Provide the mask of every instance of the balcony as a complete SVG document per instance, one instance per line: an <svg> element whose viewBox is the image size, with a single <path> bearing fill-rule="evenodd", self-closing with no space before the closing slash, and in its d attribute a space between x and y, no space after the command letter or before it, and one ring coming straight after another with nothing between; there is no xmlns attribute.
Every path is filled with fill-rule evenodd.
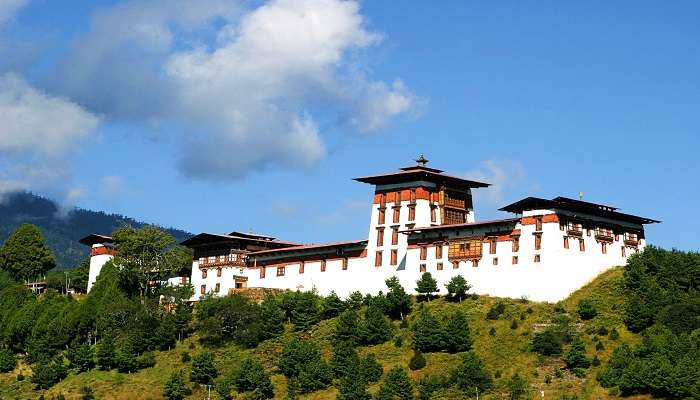
<svg viewBox="0 0 700 400"><path fill-rule="evenodd" d="M465 200L461 199L445 197L445 205L451 207L463 209L467 206L466 205Z"/></svg>
<svg viewBox="0 0 700 400"><path fill-rule="evenodd" d="M567 229L567 234L568 236L579 237L579 238L583 236L583 231L580 229Z"/></svg>
<svg viewBox="0 0 700 400"><path fill-rule="evenodd" d="M607 242L612 242L614 241L614 237L612 234L601 232L597 232L595 235L596 240Z"/></svg>
<svg viewBox="0 0 700 400"><path fill-rule="evenodd" d="M639 240L637 239L626 239L625 238L624 243L626 246L635 247L639 245Z"/></svg>
<svg viewBox="0 0 700 400"><path fill-rule="evenodd" d="M200 268L223 267L233 266L236 267L246 267L246 254L231 254L224 257L219 256L212 260L210 258L206 258L200 259L198 264Z"/></svg>

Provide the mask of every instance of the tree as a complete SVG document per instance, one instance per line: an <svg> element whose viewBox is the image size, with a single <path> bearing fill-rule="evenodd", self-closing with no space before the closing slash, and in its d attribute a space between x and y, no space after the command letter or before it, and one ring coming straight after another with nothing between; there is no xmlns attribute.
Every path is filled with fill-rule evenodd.
<svg viewBox="0 0 700 400"><path fill-rule="evenodd" d="M56 266L56 261L52 252L45 244L43 236L40 230L37 226L29 224L23 224L16 229L0 249L0 268L10 273L13 278L17 280L30 280L35 279L43 275L48 271Z"/></svg>
<svg viewBox="0 0 700 400"><path fill-rule="evenodd" d="M378 399L383 400L387 399L408 400L413 399L413 385L406 371L402 368L397 366L391 369L388 373L380 387L378 395Z"/></svg>
<svg viewBox="0 0 700 400"><path fill-rule="evenodd" d="M285 315L280 303L277 299L271 296L267 296L261 304L260 311L261 309L260 326L260 340L267 340L278 336L284 332L284 325Z"/></svg>
<svg viewBox="0 0 700 400"><path fill-rule="evenodd" d="M202 352L192 358L192 368L190 376L191 381L203 384L212 384L214 379L218 376L218 372L214 364L212 354L209 352Z"/></svg>
<svg viewBox="0 0 700 400"><path fill-rule="evenodd" d="M126 287L138 291L141 297L154 293L153 283L159 284L170 274L181 270L191 265L192 255L190 250L176 244L173 236L154 226L146 226L139 229L131 227L125 227L115 230L112 235L115 245L118 250L114 260L115 265L119 266L123 282Z"/></svg>
<svg viewBox="0 0 700 400"><path fill-rule="evenodd" d="M595 317L598 313L596 308L594 304L591 300L587 299L583 299L578 302L577 312L582 320L589 320Z"/></svg>
<svg viewBox="0 0 700 400"><path fill-rule="evenodd" d="M392 337L392 329L391 324L380 308L372 304L365 311L365 319L362 325L362 342L366 345L374 345L386 342Z"/></svg>
<svg viewBox="0 0 700 400"><path fill-rule="evenodd" d="M461 355L460 362L451 375L452 382L467 395L471 396L478 389L480 393L488 391L493 386L492 378L485 369L482 361L471 351Z"/></svg>
<svg viewBox="0 0 700 400"><path fill-rule="evenodd" d="M472 343L472 339L470 335L470 330L468 322L465 315L461 312L457 311L449 317L445 326L445 334L446 350L451 353L463 352L471 349Z"/></svg>
<svg viewBox="0 0 700 400"><path fill-rule="evenodd" d="M584 369L590 367L590 361L586 356L586 352L585 345L580 337L576 336L572 342L570 350L564 355L563 359L568 369L572 370L576 368L582 368Z"/></svg>
<svg viewBox="0 0 700 400"><path fill-rule="evenodd" d="M114 342L111 336L107 335L99 343L96 355L97 359L97 365L103 370L110 370L116 366L116 352Z"/></svg>
<svg viewBox="0 0 700 400"><path fill-rule="evenodd" d="M552 329L548 328L542 332L536 333L533 337L531 345L533 351L545 356L550 356L562 354L562 343L561 339Z"/></svg>
<svg viewBox="0 0 700 400"><path fill-rule="evenodd" d="M407 294L403 287L401 285L397 277L388 278L385 282L389 290L388 291L386 297L388 307L387 311L390 317L394 319L399 319L403 320L404 316L410 313L412 303L411 296Z"/></svg>
<svg viewBox="0 0 700 400"><path fill-rule="evenodd" d="M445 286L447 290L448 294L448 298L461 302L463 298L465 298L470 288L471 290L471 285L469 285L464 277L460 275L456 275L450 279L450 280Z"/></svg>
<svg viewBox="0 0 700 400"><path fill-rule="evenodd" d="M32 366L32 373L31 382L35 384L40 389L47 389L59 382L67 376L67 370L63 363L63 359L59 356L52 359L50 361L40 362Z"/></svg>
<svg viewBox="0 0 700 400"><path fill-rule="evenodd" d="M339 400L371 400L371 396L367 391L367 381L365 380L360 367L357 362L348 365L347 373L341 378L339 386L339 393L336 399Z"/></svg>
<svg viewBox="0 0 700 400"><path fill-rule="evenodd" d="M360 333L361 329L359 316L354 309L348 309L341 313L336 323L336 327L334 335L334 342L350 343L353 346L357 345L360 340Z"/></svg>
<svg viewBox="0 0 700 400"><path fill-rule="evenodd" d="M303 366L307 364L317 362L321 360L321 356L319 348L313 342L298 340L292 340L285 345L279 358L278 366L281 372L288 378L292 378L298 376Z"/></svg>
<svg viewBox="0 0 700 400"><path fill-rule="evenodd" d="M261 363L250 358L246 358L233 373L231 381L239 393L252 392L254 399L266 399L274 397L273 386L270 377L265 371Z"/></svg>
<svg viewBox="0 0 700 400"><path fill-rule="evenodd" d="M321 311L318 296L312 292L298 292L295 307L292 313L292 320L295 330L300 331L308 330L312 326L321 321Z"/></svg>
<svg viewBox="0 0 700 400"><path fill-rule="evenodd" d="M506 386L508 387L510 394L510 400L517 400L525 397L526 395L528 385L524 378L522 378L517 372L507 381Z"/></svg>
<svg viewBox="0 0 700 400"><path fill-rule="evenodd" d="M72 367L76 369L79 372L86 372L93 368L95 364L94 359L94 355L92 347L88 344L82 344L74 343L69 349L68 354L68 358L70 362Z"/></svg>
<svg viewBox="0 0 700 400"><path fill-rule="evenodd" d="M182 371L178 371L171 374L168 380L164 386L164 397L168 400L182 400L185 398L187 390L186 389L184 377Z"/></svg>
<svg viewBox="0 0 700 400"><path fill-rule="evenodd" d="M338 316L345 308L345 304L338 296L333 290L329 295L324 298L322 306L323 310L323 318L326 319L332 318Z"/></svg>
<svg viewBox="0 0 700 400"><path fill-rule="evenodd" d="M440 323L432 314L428 309L422 310L413 326L414 336L413 345L414 349L425 353L442 351L445 347L445 334Z"/></svg>
<svg viewBox="0 0 700 400"><path fill-rule="evenodd" d="M133 349L130 344L125 343L117 350L115 359L118 372L127 373L133 372L137 370L137 361L136 356Z"/></svg>
<svg viewBox="0 0 700 400"><path fill-rule="evenodd" d="M352 342L334 342L333 349L333 354L330 362L331 368L336 378L341 378L347 374L350 366L359 363L359 358Z"/></svg>
<svg viewBox="0 0 700 400"><path fill-rule="evenodd" d="M353 291L350 295L347 300L347 304L348 308L350 308L358 310L362 307L364 301L364 297L361 292L357 291Z"/></svg>
<svg viewBox="0 0 700 400"><path fill-rule="evenodd" d="M426 361L425 356L421 352L416 350L413 355L409 361L409 368L412 370L418 370L424 368L426 365Z"/></svg>
<svg viewBox="0 0 700 400"><path fill-rule="evenodd" d="M432 296L432 294L438 291L437 285L437 281L433 278L430 272L424 272L421 277L416 283L417 286L415 290L421 295L424 295L429 301Z"/></svg>
<svg viewBox="0 0 700 400"><path fill-rule="evenodd" d="M4 373L12 371L17 366L17 361L15 356L12 351L8 348L0 348L0 372Z"/></svg>
<svg viewBox="0 0 700 400"><path fill-rule="evenodd" d="M367 382L377 382L381 377L383 373L383 369L381 364L377 361L375 355L371 353L365 357L360 360L360 369L363 379Z"/></svg>
<svg viewBox="0 0 700 400"><path fill-rule="evenodd" d="M79 262L81 263L71 270L69 274L70 280L70 286L77 291L83 293L87 293L87 285L89 277L90 258L88 257Z"/></svg>

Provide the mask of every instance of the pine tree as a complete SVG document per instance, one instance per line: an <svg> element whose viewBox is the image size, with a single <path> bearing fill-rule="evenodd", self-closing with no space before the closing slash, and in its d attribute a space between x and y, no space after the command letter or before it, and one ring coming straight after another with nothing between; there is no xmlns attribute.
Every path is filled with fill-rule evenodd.
<svg viewBox="0 0 700 400"><path fill-rule="evenodd" d="M371 400L371 396L367 391L367 383L357 362L354 362L347 365L347 373L341 378L339 388L339 393L336 399L339 400Z"/></svg>
<svg viewBox="0 0 700 400"><path fill-rule="evenodd" d="M357 313L354 309L349 309L341 313L336 323L336 327L334 335L334 342L350 343L354 346L360 342L360 333L361 329L359 317Z"/></svg>
<svg viewBox="0 0 700 400"><path fill-rule="evenodd" d="M413 385L406 371L400 367L394 367L389 371L380 388L378 398L382 400L386 399L409 400L413 399Z"/></svg>
<svg viewBox="0 0 700 400"><path fill-rule="evenodd" d="M269 295L261 304L260 329L260 340L267 340L278 336L284 332L284 322L285 318L284 311L281 306L281 303L275 298Z"/></svg>
<svg viewBox="0 0 700 400"><path fill-rule="evenodd" d="M331 367L336 378L341 378L347 374L350 367L359 363L359 358L352 342L334 342L333 349L333 354L330 363Z"/></svg>
<svg viewBox="0 0 700 400"><path fill-rule="evenodd" d="M417 286L415 290L420 294L425 296L429 301L431 298L433 293L436 293L438 290L437 286L437 282L432 276L430 272L424 272L421 277L416 283Z"/></svg>
<svg viewBox="0 0 700 400"><path fill-rule="evenodd" d="M274 397L273 386L270 377L266 372L261 363L250 358L246 358L234 372L231 381L239 393L249 392L253 392L256 399L266 399Z"/></svg>
<svg viewBox="0 0 700 400"><path fill-rule="evenodd" d="M360 360L360 369L363 379L367 382L377 382L381 377L383 373L383 369L381 364L377 361L375 355L371 353L365 357Z"/></svg>
<svg viewBox="0 0 700 400"><path fill-rule="evenodd" d="M463 276L457 275L452 277L450 281L445 285L448 293L448 297L453 300L458 300L460 303L466 296L468 291L471 287Z"/></svg>
<svg viewBox="0 0 700 400"><path fill-rule="evenodd" d="M323 303L323 318L326 319L332 318L337 316L345 310L345 304L338 296L333 290L329 295L324 298Z"/></svg>
<svg viewBox="0 0 700 400"><path fill-rule="evenodd" d="M413 356L412 357L409 361L409 368L412 370L418 370L424 368L426 365L426 360L424 354L419 351L415 351Z"/></svg>
<svg viewBox="0 0 700 400"><path fill-rule="evenodd" d="M96 356L97 358L97 365L103 370L110 370L116 366L116 351L113 339L109 334L102 339L98 345Z"/></svg>
<svg viewBox="0 0 700 400"><path fill-rule="evenodd" d="M79 344L75 343L69 348L68 357L71 364L78 372L86 372L93 368L95 364L93 350L91 346L87 344Z"/></svg>
<svg viewBox="0 0 700 400"><path fill-rule="evenodd" d="M517 400L526 397L526 393L528 384L517 372L507 381L506 385L510 392L510 400Z"/></svg>
<svg viewBox="0 0 700 400"><path fill-rule="evenodd" d="M31 280L41 276L51 269L55 267L56 263L55 257L51 251L45 244L43 236L40 230L37 226L29 224L23 224L16 229L0 249L0 269L7 271L16 280Z"/></svg>
<svg viewBox="0 0 700 400"><path fill-rule="evenodd" d="M470 330L468 322L465 316L462 312L458 311L450 316L445 326L445 332L446 350L451 353L470 351L472 344L472 339L470 335Z"/></svg>
<svg viewBox="0 0 700 400"><path fill-rule="evenodd" d="M425 353L442 351L445 347L445 334L440 323L432 314L428 309L423 309L413 326L414 336L413 345L414 349Z"/></svg>
<svg viewBox="0 0 700 400"><path fill-rule="evenodd" d="M183 400L186 395L186 388L182 370L171 374L168 380L164 386L164 397L168 400Z"/></svg>
<svg viewBox="0 0 700 400"><path fill-rule="evenodd" d="M401 285L397 277L394 276L386 280L385 282L389 290L388 291L386 297L388 307L387 311L392 319L399 319L403 320L405 315L410 314L412 302L411 296L407 294L403 287Z"/></svg>
<svg viewBox="0 0 700 400"><path fill-rule="evenodd" d="M317 295L312 292L305 292L301 293L298 293L294 309L292 313L292 320L295 330L299 331L303 331L307 330L321 320L321 313L319 301Z"/></svg>
<svg viewBox="0 0 700 400"><path fill-rule="evenodd" d="M362 342L366 345L374 345L383 343L389 340L392 335L392 329L391 324L380 308L374 305L370 305L365 312L365 319L362 325Z"/></svg>
<svg viewBox="0 0 700 400"><path fill-rule="evenodd" d="M564 355L563 359L568 369L572 370L575 368L582 368L584 369L590 367L590 360L587 359L585 345L580 337L576 336L572 342L570 350Z"/></svg>
<svg viewBox="0 0 700 400"><path fill-rule="evenodd" d="M137 367L137 363L136 356L131 346L127 344L120 347L116 352L115 363L116 361L116 366L119 372L128 373L136 371Z"/></svg>
<svg viewBox="0 0 700 400"><path fill-rule="evenodd" d="M483 362L471 351L461 355L460 362L451 375L451 381L466 394L470 396L475 393L477 389L482 393L488 390L492 387L492 379L484 367Z"/></svg>
<svg viewBox="0 0 700 400"><path fill-rule="evenodd" d="M214 364L212 354L208 352L202 352L192 358L192 368L190 377L191 381L203 384L211 384L218 374L217 370Z"/></svg>

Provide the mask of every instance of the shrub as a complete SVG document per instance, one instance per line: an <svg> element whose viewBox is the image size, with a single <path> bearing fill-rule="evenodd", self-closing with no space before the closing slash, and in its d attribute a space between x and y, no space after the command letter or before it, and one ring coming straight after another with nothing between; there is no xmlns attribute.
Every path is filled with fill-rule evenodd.
<svg viewBox="0 0 700 400"><path fill-rule="evenodd" d="M579 301L577 311L578 314L582 320L589 320L595 317L598 313L597 309L592 301L588 299L584 299Z"/></svg>
<svg viewBox="0 0 700 400"><path fill-rule="evenodd" d="M461 390L466 394L470 396L474 393L477 388L483 393L492 387L492 379L485 369L482 361L471 351L461 355L460 362L452 372L451 377L451 381Z"/></svg>
<svg viewBox="0 0 700 400"><path fill-rule="evenodd" d="M400 367L393 367L388 373L381 386L380 387L378 395L378 399L382 400L386 399L409 400L413 400L413 385L406 371Z"/></svg>
<svg viewBox="0 0 700 400"><path fill-rule="evenodd" d="M182 371L178 371L171 374L168 380L164 386L164 397L168 400L183 400L185 397L187 392L183 375Z"/></svg>
<svg viewBox="0 0 700 400"><path fill-rule="evenodd" d="M191 381L203 384L212 384L214 379L219 375L213 361L213 355L208 352L203 352L192 358L192 368L190 376Z"/></svg>
<svg viewBox="0 0 700 400"><path fill-rule="evenodd" d="M517 400L526 397L528 385L527 381L523 378L517 373L516 373L507 381L506 385L510 393L510 400Z"/></svg>
<svg viewBox="0 0 700 400"><path fill-rule="evenodd" d="M591 365L596 367L601 365L600 359L599 359L597 355L595 355L591 361Z"/></svg>
<svg viewBox="0 0 700 400"><path fill-rule="evenodd" d="M491 307L487 313L486 318L490 320L494 320L498 319L500 315L504 313L505 309L505 304L500 302Z"/></svg>
<svg viewBox="0 0 700 400"><path fill-rule="evenodd" d="M182 352L181 357L181 361L184 363L186 363L190 361L191 359L190 354L187 352Z"/></svg>
<svg viewBox="0 0 700 400"><path fill-rule="evenodd" d="M597 333L598 335L603 336L608 335L608 329L604 326L600 326L602 327L598 328Z"/></svg>
<svg viewBox="0 0 700 400"><path fill-rule="evenodd" d="M412 370L419 370L425 367L426 365L426 360L424 355L419 351L415 351L414 354L409 361L409 368Z"/></svg>
<svg viewBox="0 0 700 400"><path fill-rule="evenodd" d="M239 393L251 392L255 394L255 399L266 399L274 397L273 386L270 377L265 371L261 363L247 357L233 373L231 381Z"/></svg>
<svg viewBox="0 0 700 400"><path fill-rule="evenodd" d="M531 344L532 350L540 354L545 356L560 355L562 352L562 345L560 337L549 328L544 331L534 335Z"/></svg>
<svg viewBox="0 0 700 400"><path fill-rule="evenodd" d="M595 348L597 351L601 351L604 350L604 346L602 342L600 341L598 341Z"/></svg>
<svg viewBox="0 0 700 400"><path fill-rule="evenodd" d="M32 373L31 382L41 389L47 389L59 382L67 376L67 369L64 365L62 358L57 357L48 362L39 362L32 367Z"/></svg>
<svg viewBox="0 0 700 400"><path fill-rule="evenodd" d="M360 360L360 369L362 376L366 382L377 382L381 377L383 373L383 367L376 359L375 355L371 353L365 357Z"/></svg>
<svg viewBox="0 0 700 400"><path fill-rule="evenodd" d="M518 324L517 320L513 319L510 325L510 329L514 330L518 328Z"/></svg>
<svg viewBox="0 0 700 400"><path fill-rule="evenodd" d="M394 346L397 347L402 347L403 341L401 336L396 336L395 340L394 341Z"/></svg>
<svg viewBox="0 0 700 400"><path fill-rule="evenodd" d="M585 346L583 342L580 337L576 337L573 341L570 350L564 355L563 359L568 369L572 370L575 369L584 369L590 367L590 361L586 357L586 353Z"/></svg>
<svg viewBox="0 0 700 400"><path fill-rule="evenodd" d="M495 336L496 332L495 328L493 327L491 327L489 331L489 335L491 336Z"/></svg>
<svg viewBox="0 0 700 400"><path fill-rule="evenodd" d="M619 333L616 328L614 328L610 331L609 336L609 338L614 341L619 339Z"/></svg>
<svg viewBox="0 0 700 400"><path fill-rule="evenodd" d="M457 301L461 302L463 298L466 298L468 291L471 287L463 276L457 275L452 277L449 282L445 285L448 293L448 297L450 300Z"/></svg>
<svg viewBox="0 0 700 400"><path fill-rule="evenodd" d="M81 396L81 400L94 400L95 398L94 392L92 388L92 387L85 385L81 387L80 392Z"/></svg>
<svg viewBox="0 0 700 400"><path fill-rule="evenodd" d="M16 358L14 354L10 349L6 348L0 348L0 372L9 372L15 369L17 362Z"/></svg>
<svg viewBox="0 0 700 400"><path fill-rule="evenodd" d="M150 368L156 365L156 361L155 354L152 352L144 352L141 356L137 357L136 362L137 368L140 369Z"/></svg>

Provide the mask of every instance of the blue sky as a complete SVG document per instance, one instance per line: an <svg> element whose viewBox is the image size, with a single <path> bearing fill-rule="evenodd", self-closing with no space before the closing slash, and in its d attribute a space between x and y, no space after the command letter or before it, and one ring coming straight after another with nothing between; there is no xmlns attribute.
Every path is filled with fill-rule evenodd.
<svg viewBox="0 0 700 400"><path fill-rule="evenodd" d="M497 208L526 196L576 196L583 191L587 200L615 205L625 212L663 220L663 224L648 226L648 241L667 247L700 250L697 232L700 165L697 154L700 143L700 6L695 2L484 2L444 1L437 7L427 2L346 2L335 0L283 0L264 2L200 1L84 1L0 0L0 174L0 192L26 188L81 207L118 213L195 232L224 232L250 229L290 240L316 242L363 238L367 234L371 188L350 178L405 167L422 151L434 166L456 175L481 179L495 184L475 197L477 218L503 217Z"/></svg>

